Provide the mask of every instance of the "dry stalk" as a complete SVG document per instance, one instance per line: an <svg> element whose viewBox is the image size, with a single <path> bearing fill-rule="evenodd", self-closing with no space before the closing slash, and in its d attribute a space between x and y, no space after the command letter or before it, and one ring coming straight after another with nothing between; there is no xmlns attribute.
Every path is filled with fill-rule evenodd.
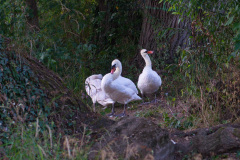
<svg viewBox="0 0 240 160"><path fill-rule="evenodd" d="M37 145L40 149L45 157L47 157L47 155L43 149L40 145Z"/></svg>
<svg viewBox="0 0 240 160"><path fill-rule="evenodd" d="M86 125L84 125L84 129L83 134L81 140L80 150L82 150L82 147L84 143L84 138L86 130Z"/></svg>
<svg viewBox="0 0 240 160"><path fill-rule="evenodd" d="M201 86L200 85L201 99L201 109L203 118L205 125L206 123L208 127L209 125L209 124L205 116L204 109L204 104L203 100L204 102L203 97L203 91Z"/></svg>
<svg viewBox="0 0 240 160"><path fill-rule="evenodd" d="M36 124L36 130L35 137L37 137L39 132L39 128L38 130L39 126L39 119L37 117Z"/></svg>
<svg viewBox="0 0 240 160"><path fill-rule="evenodd" d="M53 147L52 142L52 133L51 128L47 125L45 126L48 128L49 132L49 136L51 148L52 151L52 145Z"/></svg>
<svg viewBox="0 0 240 160"><path fill-rule="evenodd" d="M23 132L24 130L22 125L21 139L23 143Z"/></svg>
<svg viewBox="0 0 240 160"><path fill-rule="evenodd" d="M69 142L67 136L65 138L66 140L68 153L69 158L73 157L71 155L71 154Z"/></svg>

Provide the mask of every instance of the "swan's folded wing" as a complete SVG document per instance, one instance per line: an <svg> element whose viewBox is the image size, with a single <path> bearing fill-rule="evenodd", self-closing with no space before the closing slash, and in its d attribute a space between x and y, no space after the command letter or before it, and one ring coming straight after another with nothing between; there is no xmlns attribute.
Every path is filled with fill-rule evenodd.
<svg viewBox="0 0 240 160"><path fill-rule="evenodd" d="M129 79L121 76L118 76L120 77L115 80L116 81L121 85L124 85L125 87L130 88L137 94L138 94L138 91L135 84Z"/></svg>
<svg viewBox="0 0 240 160"><path fill-rule="evenodd" d="M98 93L97 92L101 91L101 80L95 77L96 78L92 78L96 75L91 75L93 76L88 77L85 82L85 89L87 93L90 97L94 96Z"/></svg>
<svg viewBox="0 0 240 160"><path fill-rule="evenodd" d="M108 106L106 105L111 104L115 102L102 90L99 92L98 92L96 96L97 100L98 103L104 106Z"/></svg>
<svg viewBox="0 0 240 160"><path fill-rule="evenodd" d="M102 74L95 74L90 76L87 78L91 80L89 81L96 80L97 79L102 80L103 77Z"/></svg>

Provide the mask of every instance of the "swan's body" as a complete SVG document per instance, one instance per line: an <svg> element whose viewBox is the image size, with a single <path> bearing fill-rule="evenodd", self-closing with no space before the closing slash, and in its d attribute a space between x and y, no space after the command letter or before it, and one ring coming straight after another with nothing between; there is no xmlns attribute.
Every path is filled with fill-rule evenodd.
<svg viewBox="0 0 240 160"><path fill-rule="evenodd" d="M115 80L117 84L118 83L120 85L122 85L133 90L136 94L138 94L138 90L137 90L136 86L130 79L123 77L121 75Z"/></svg>
<svg viewBox="0 0 240 160"><path fill-rule="evenodd" d="M127 87L118 83L118 82L114 80L114 76L110 73L109 73L104 76L101 84L102 84L103 89L110 97L111 98L115 101L122 104L126 104L130 102L131 101L141 99L135 92L135 91L130 88Z"/></svg>
<svg viewBox="0 0 240 160"><path fill-rule="evenodd" d="M162 83L160 76L154 71L152 70L152 66L151 61L148 55L149 54L153 53L153 51L147 51L146 49L142 49L141 52L141 54L145 61L146 65L143 70L139 77L137 85L142 95L142 96L146 94L150 94L156 92L158 90Z"/></svg>
<svg viewBox="0 0 240 160"><path fill-rule="evenodd" d="M137 91L136 87L133 82L129 79L122 77L120 77L122 70L121 62L117 59L112 62L112 68L111 73L106 74L103 78L101 84L102 90L114 101L119 103L124 104L124 110L121 116L124 116L125 114L126 105L130 102L136 100L141 100L141 98L137 95ZM114 114L114 105L112 109L112 114Z"/></svg>
<svg viewBox="0 0 240 160"><path fill-rule="evenodd" d="M107 95L105 93L101 88L101 84L102 78L103 76L101 74L97 74L89 77L85 80L85 88L87 93L91 98L92 99L94 112L95 112L95 106L96 102L97 102L105 107L110 104L114 104L114 101Z"/></svg>

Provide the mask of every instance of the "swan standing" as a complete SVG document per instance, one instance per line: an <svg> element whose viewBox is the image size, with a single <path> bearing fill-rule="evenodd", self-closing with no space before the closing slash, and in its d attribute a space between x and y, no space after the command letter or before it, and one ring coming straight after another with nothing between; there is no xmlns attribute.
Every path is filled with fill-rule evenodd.
<svg viewBox="0 0 240 160"><path fill-rule="evenodd" d="M93 103L93 109L95 113L95 103L97 102L105 107L110 104L114 105L114 101L107 95L105 93L101 88L101 81L103 77L101 74L96 74L91 76L87 78L86 77L85 84L85 89L87 93L91 98Z"/></svg>
<svg viewBox="0 0 240 160"><path fill-rule="evenodd" d="M156 72L152 70L152 66L150 58L148 55L153 53L153 51L147 51L146 49L142 49L140 52L142 56L145 61L146 65L143 70L141 74L139 76L138 83L137 85L142 95L142 99L144 94L150 94L156 92L158 90L162 83L161 78ZM155 102L156 100L156 93L155 95Z"/></svg>
<svg viewBox="0 0 240 160"><path fill-rule="evenodd" d="M141 98L137 95L137 91L136 87L132 81L126 78L120 76L122 71L122 66L120 61L116 59L112 62L111 73L106 74L103 78L101 83L101 87L104 92L109 95L110 98L116 102L123 104L124 104L124 110L122 114L116 115L119 116L125 116L126 114L126 105L130 102L136 100L141 100ZM111 115L114 115L114 106L113 106ZM135 86L134 87L131 85L129 84L133 84Z"/></svg>

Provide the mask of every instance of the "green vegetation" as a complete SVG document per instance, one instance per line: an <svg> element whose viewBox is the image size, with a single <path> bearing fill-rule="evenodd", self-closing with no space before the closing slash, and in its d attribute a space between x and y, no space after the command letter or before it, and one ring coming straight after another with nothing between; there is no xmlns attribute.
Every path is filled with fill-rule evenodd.
<svg viewBox="0 0 240 160"><path fill-rule="evenodd" d="M53 129L53 124L49 126L43 120L39 119L35 122L27 124L29 125L22 124L9 119L10 124L8 126L9 128L4 133L12 133L5 137L8 140L1 146L6 148L5 150L4 157L3 154L1 158L9 157L7 158L14 160L37 159L42 159L40 160L49 159L72 159L73 157L76 159L87 159L87 155L88 147L90 147L89 143L89 139L87 134L80 140L74 138L69 136L58 135ZM1 138L3 135L1 133Z"/></svg>
<svg viewBox="0 0 240 160"><path fill-rule="evenodd" d="M179 16L179 22L187 19L191 19L191 35L189 38L190 46L184 49L180 48L178 50L179 57L174 64L167 65L166 70L167 72L165 81L168 83L164 86L164 90L172 89L169 95L175 99L179 99L185 102L185 105L198 106L194 108L200 108L201 113L198 113L205 126L210 126L215 124L222 123L226 120L234 121L239 115L236 106L239 106L239 68L239 48L240 45L239 40L240 30L239 13L239 5L236 1L218 2L214 1L202 2L198 0L186 1L182 1L168 0L167 2L171 4L169 10L173 11L173 14ZM172 99L169 103L173 104Z"/></svg>
<svg viewBox="0 0 240 160"><path fill-rule="evenodd" d="M151 12L152 16L163 10L157 6L145 6L145 3L134 0L99 1L95 0L37 0L38 24L34 30L29 20L36 18L32 10L24 0L1 0L0 5L0 118L0 146L5 150L3 155L0 149L0 155L6 156L10 159L69 159L73 157L77 159L87 159L90 140L85 138L83 142L73 143L70 154L67 146L76 136L69 132L69 142L64 143L66 135L58 135L55 124L49 116L53 114L49 105L43 100L47 96L40 87L39 81L27 65L22 63L21 54L29 54L40 61L51 70L59 74L63 79L67 87L80 97L85 97L84 84L85 78L92 74L106 74L109 70L111 61L116 58L122 61L124 70L123 75L136 82L142 68L137 66L136 54L141 46L139 40L146 9L154 9L156 13ZM158 48L161 52L152 58L153 68L159 72L163 82L162 87L158 94L163 100L157 109L139 110L137 106L138 102L134 103L130 110L134 116L147 118L158 117L160 126L166 128L174 128L182 130L193 128L204 127L233 122L239 119L240 89L240 2L234 0L222 1L176 0L160 0L161 3L170 4L170 8L163 8L179 18L177 23L189 21L188 27L187 48L178 47L174 56L173 62L169 64L166 60L171 56L168 52L172 49L171 42L179 29L171 26L153 26L153 28L162 28L158 33L154 33ZM68 112L70 117L75 116L73 108ZM100 111L103 116L111 109ZM92 105L91 101L84 101L88 106ZM75 120L67 125L75 125ZM239 150L236 155L240 157Z"/></svg>
<svg viewBox="0 0 240 160"><path fill-rule="evenodd" d="M158 115L158 111L153 109L148 109L150 110L142 111L136 111L136 112L135 116L138 117L143 117L147 118L148 117L152 117L156 116L157 113Z"/></svg>
<svg viewBox="0 0 240 160"><path fill-rule="evenodd" d="M120 58L124 61L127 61L134 56L137 45L141 24L141 17L140 10L133 10L137 2L125 0L121 0L114 2L110 2L106 11L102 11L96 8L99 6L95 0L73 1L47 1L43 0L38 2L39 24L40 31L36 32L30 32L26 30L27 24L26 16L32 16L31 11L23 1L17 0L13 3L9 0L3 0L1 7L0 16L2 20L0 34L11 38L17 46L23 50L27 51L36 57L44 63L51 69L57 72L63 77L67 79L70 78L69 87L76 87L72 85L80 78L85 79L90 73L106 73L112 60L116 58ZM127 16L131 13L131 17ZM78 76L80 72L82 76ZM132 21L134 17L136 20Z"/></svg>

